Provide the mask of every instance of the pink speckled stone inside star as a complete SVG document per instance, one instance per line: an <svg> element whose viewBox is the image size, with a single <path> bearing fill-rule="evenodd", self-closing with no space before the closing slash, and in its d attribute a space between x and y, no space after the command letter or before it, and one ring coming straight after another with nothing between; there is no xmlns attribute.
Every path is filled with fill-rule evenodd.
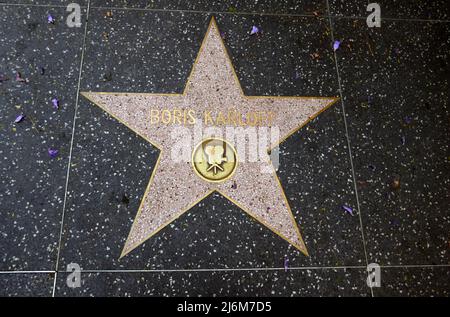
<svg viewBox="0 0 450 317"><path fill-rule="evenodd" d="M235 171L231 177L222 182L209 182L196 174L191 163L186 161L176 162L171 155L172 148L181 140L172 137L176 124L150 124L151 110L195 109L198 115L208 110L213 117L219 112L225 112L231 110L246 113L259 112L274 113L270 126L277 127L280 133L278 140L271 140L268 149L272 148L335 102L337 98L309 97L286 97L248 96L244 95L220 35L214 19L212 19L185 88L183 94L149 94L84 92L83 95L148 141L160 149L160 155L121 255L126 255L213 192L216 191L233 202L249 215L307 255L307 250L268 153L256 161L239 160ZM194 126L183 124L184 129L194 130ZM218 125L216 129L225 130L227 125ZM191 150L197 145L192 141ZM202 138L209 137L207 133Z"/></svg>

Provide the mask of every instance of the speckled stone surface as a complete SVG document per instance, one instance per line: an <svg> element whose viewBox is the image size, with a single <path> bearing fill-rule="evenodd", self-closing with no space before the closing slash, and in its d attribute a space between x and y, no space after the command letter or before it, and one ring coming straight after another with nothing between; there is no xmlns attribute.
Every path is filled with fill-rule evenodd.
<svg viewBox="0 0 450 317"><path fill-rule="evenodd" d="M68 29L63 22L64 8L39 8L0 6L0 75L3 79L0 85L0 211L2 220L0 224L0 270L54 270L58 244L61 218L74 111L83 36L80 28ZM47 14L50 12L58 17L56 23L51 25L47 24ZM50 147L59 150L59 155L52 160L47 151ZM51 100L56 97L61 107L57 110L53 109ZM15 118L22 113L26 116L22 122L15 124ZM27 82L16 81L17 72L21 73L21 78Z"/></svg>
<svg viewBox="0 0 450 317"><path fill-rule="evenodd" d="M0 297L48 297L52 296L54 280L54 273L0 273Z"/></svg>
<svg viewBox="0 0 450 317"><path fill-rule="evenodd" d="M365 19L371 13L367 11L367 5L370 3L376 3L380 5L382 18L395 19L422 19L427 20L431 19L436 20L450 20L450 10L448 5L448 1L444 0L431 1L413 0L380 0L376 1L366 0L328 0L330 8L331 14L335 16L358 17L362 17Z"/></svg>
<svg viewBox="0 0 450 317"><path fill-rule="evenodd" d="M366 12L367 6L370 1L368 0L328 0L330 12L333 16L357 17L365 17L370 13Z"/></svg>
<svg viewBox="0 0 450 317"><path fill-rule="evenodd" d="M92 7L136 8L175 10L206 11L215 13L224 12L233 13L250 12L276 14L307 14L311 15L315 12L326 13L327 9L326 0L285 0L273 1L267 0L251 1L235 0L231 1L201 0L195 1L173 0L91 0Z"/></svg>
<svg viewBox="0 0 450 317"><path fill-rule="evenodd" d="M165 297L170 296L174 297L195 296L211 296L215 297L226 296L266 297L317 296L370 296L370 290L365 283L365 271L356 269L339 270L296 270L285 272L284 270L272 271L198 272L131 273L84 273L81 278L83 287L72 289L66 286L67 274L58 274L56 296L160 296Z"/></svg>
<svg viewBox="0 0 450 317"><path fill-rule="evenodd" d="M259 1L256 5L246 1L90 1L80 91L159 93L181 93L211 18L213 9L220 30L243 90L248 95L339 96L341 85L348 129L347 136L341 102L321 114L281 145L278 175L309 252L308 258L219 194L212 194L124 258L119 258L160 151L83 97L79 99L63 227L61 223L84 28L67 29L64 22L65 0L0 0L0 243L0 296L51 296L56 275L56 296L224 296L449 296L449 156L449 22L432 20L449 19L445 1L435 1L425 7L422 1L381 1L384 18L381 29L368 29L365 22L365 1ZM366 260L382 265L381 289L366 287ZM66 266L76 262L83 268L81 289L69 289L66 284ZM342 41L334 60L333 38ZM54 160L47 153L49 146L60 151ZM55 25L46 24L49 12L58 19ZM54 110L50 99L59 97L60 110ZM360 207L359 211L352 174L356 177ZM14 119L23 111L27 117L16 125ZM251 26L258 26L260 33L250 36ZM353 153L353 170L349 156L348 139ZM17 70L28 83L15 80ZM58 275L53 274L59 252ZM341 207L352 207L353 216ZM269 13L254 16L245 12ZM108 4L117 8L97 8ZM75 1L85 6L89 1Z"/></svg>
<svg viewBox="0 0 450 317"><path fill-rule="evenodd" d="M80 5L81 6L86 6L89 0L78 0L74 1L70 0L0 0L0 4L4 3L9 4L19 4L43 6L51 6L53 7L58 6L65 7L69 4L72 3L76 3Z"/></svg>
<svg viewBox="0 0 450 317"><path fill-rule="evenodd" d="M382 9L382 17L389 18L414 19L421 19L446 20L450 20L450 9L447 1L443 0L432 1L410 0L381 0L377 2Z"/></svg>
<svg viewBox="0 0 450 317"><path fill-rule="evenodd" d="M450 136L449 107L449 89L450 25L445 23L423 23L386 21L381 29L367 32L359 29L360 21L338 18L334 22L335 36L345 40L338 54L338 63L341 68L344 101L346 105L362 214L366 237L369 261L385 265L450 264L449 234L450 222L449 207L449 142Z"/></svg>
<svg viewBox="0 0 450 317"><path fill-rule="evenodd" d="M381 297L381 296L398 297L448 297L450 294L450 271L449 267L428 267L424 268L410 267L404 267L402 268L383 268L381 271L381 276L382 282L380 288L373 288L374 292L374 296Z"/></svg>

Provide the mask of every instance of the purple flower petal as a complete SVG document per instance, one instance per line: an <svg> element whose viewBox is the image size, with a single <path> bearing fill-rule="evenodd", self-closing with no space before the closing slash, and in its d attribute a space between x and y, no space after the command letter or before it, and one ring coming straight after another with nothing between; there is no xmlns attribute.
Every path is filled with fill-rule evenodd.
<svg viewBox="0 0 450 317"><path fill-rule="evenodd" d="M353 215L353 210L352 208L345 205L342 206L342 207L345 211L347 213L353 216L354 214Z"/></svg>
<svg viewBox="0 0 450 317"><path fill-rule="evenodd" d="M59 100L57 98L53 98L52 100L52 104L54 109L59 109Z"/></svg>
<svg viewBox="0 0 450 317"><path fill-rule="evenodd" d="M284 262L284 266L285 272L287 272L289 267L288 265L289 263L289 259L287 258L285 258Z"/></svg>
<svg viewBox="0 0 450 317"><path fill-rule="evenodd" d="M23 78L21 73L19 71L18 73L17 71L15 80L18 82L27 82L27 80Z"/></svg>
<svg viewBox="0 0 450 317"><path fill-rule="evenodd" d="M55 149L49 148L48 151L49 156L52 158L56 158L58 156L59 152L57 149Z"/></svg>
<svg viewBox="0 0 450 317"><path fill-rule="evenodd" d="M25 115L23 114L19 114L21 115L17 116L14 122L16 123L20 123L25 117Z"/></svg>
<svg viewBox="0 0 450 317"><path fill-rule="evenodd" d="M54 24L55 22L55 20L53 16L49 14L47 17L47 20L49 24Z"/></svg>
<svg viewBox="0 0 450 317"><path fill-rule="evenodd" d="M336 51L339 49L341 42L337 40L336 40L333 45L333 50Z"/></svg>
<svg viewBox="0 0 450 317"><path fill-rule="evenodd" d="M252 28L250 34L251 35L252 35L256 34L260 32L260 29L256 26L252 26Z"/></svg>

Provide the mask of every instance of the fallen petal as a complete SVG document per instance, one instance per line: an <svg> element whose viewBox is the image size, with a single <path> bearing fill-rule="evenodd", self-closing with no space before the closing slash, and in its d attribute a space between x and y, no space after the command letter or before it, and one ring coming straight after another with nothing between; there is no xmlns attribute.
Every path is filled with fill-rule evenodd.
<svg viewBox="0 0 450 317"><path fill-rule="evenodd" d="M27 80L23 78L21 73L19 71L18 73L17 71L15 80L18 82L26 82Z"/></svg>
<svg viewBox="0 0 450 317"><path fill-rule="evenodd" d="M256 34L260 32L259 28L256 26L252 26L252 31L251 29L250 35L252 35Z"/></svg>
<svg viewBox="0 0 450 317"><path fill-rule="evenodd" d="M25 117L25 115L23 114L19 114L21 115L17 116L14 122L16 123L20 123Z"/></svg>
<svg viewBox="0 0 450 317"><path fill-rule="evenodd" d="M336 40L333 45L333 50L336 51L338 50L341 44L341 42L337 40Z"/></svg>
<svg viewBox="0 0 450 317"><path fill-rule="evenodd" d="M52 104L54 109L59 109L59 100L57 98L53 98L52 100Z"/></svg>
<svg viewBox="0 0 450 317"><path fill-rule="evenodd" d="M348 213L353 216L354 214L353 215L353 210L352 208L345 205L343 205L342 208Z"/></svg>
<svg viewBox="0 0 450 317"><path fill-rule="evenodd" d="M58 156L59 152L57 149L54 149L50 148L49 150L48 148L48 153L51 158L56 158Z"/></svg>

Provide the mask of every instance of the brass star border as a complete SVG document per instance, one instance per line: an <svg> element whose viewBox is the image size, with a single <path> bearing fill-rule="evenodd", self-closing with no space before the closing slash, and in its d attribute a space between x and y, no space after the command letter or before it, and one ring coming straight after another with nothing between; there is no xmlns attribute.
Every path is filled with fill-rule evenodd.
<svg viewBox="0 0 450 317"><path fill-rule="evenodd" d="M168 221L149 234L146 238L132 246L127 250L125 250L136 222L141 214L143 208L143 204L148 194L160 162L162 151L162 147L149 139L108 110L90 96L91 92L81 92L80 94L107 113L112 117L158 149L160 153L151 174L150 179L143 196L137 213L121 254L120 259L122 258L149 239L207 197L216 192L220 194L238 207L251 217L257 221L296 248L305 255L309 255L289 203L275 169L273 168L274 175L281 192L290 216L302 245L296 245L277 230L261 220L236 201L218 189L209 190L206 194L175 215ZM267 149L268 153L276 148L288 138L313 120L323 112L328 109L338 101L340 97L311 97L289 96L246 96L243 91L236 73L232 62L222 38L219 33L218 35L227 59L230 64L234 78L239 87L241 96L246 99L259 98L275 98L280 99L284 98L297 99L327 99L332 100L327 105L310 117L302 124L292 130L273 145ZM105 92L92 92L92 94L103 95L112 95L173 96L185 96L188 84L194 71L203 50L207 36L214 25L216 32L220 32L214 17L212 17L210 21L205 35L183 90L183 93L125 93Z"/></svg>

